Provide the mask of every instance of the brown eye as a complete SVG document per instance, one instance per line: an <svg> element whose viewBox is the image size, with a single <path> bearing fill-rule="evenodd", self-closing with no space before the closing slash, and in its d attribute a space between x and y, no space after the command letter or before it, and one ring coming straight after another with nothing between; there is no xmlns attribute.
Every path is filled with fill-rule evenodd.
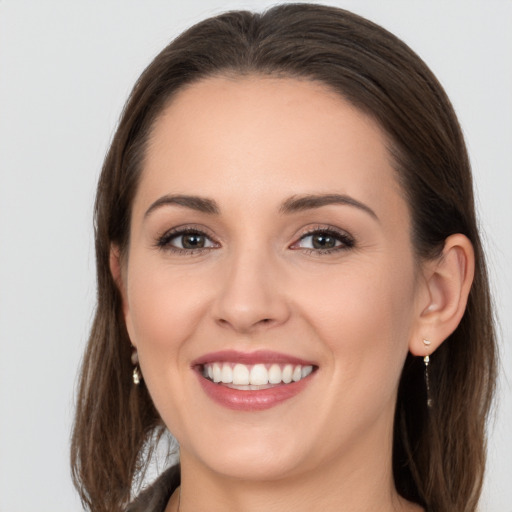
<svg viewBox="0 0 512 512"><path fill-rule="evenodd" d="M311 235L311 241L313 248L318 249L330 249L335 247L337 241L334 237L329 234L325 233L318 233L320 234Z"/></svg>
<svg viewBox="0 0 512 512"><path fill-rule="evenodd" d="M351 236L344 232L339 232L332 230L317 230L303 235L297 243L292 246L292 249L305 249L311 251L318 251L319 253L330 252L347 249L354 246L354 241Z"/></svg>
<svg viewBox="0 0 512 512"><path fill-rule="evenodd" d="M178 244L173 244L181 248L186 249L193 249L204 248L206 244L207 239L204 235L197 233L192 234L185 234L175 238L178 242ZM181 246L179 245L181 242Z"/></svg>
<svg viewBox="0 0 512 512"><path fill-rule="evenodd" d="M167 233L160 238L158 240L156 245L160 248L180 252L191 252L218 247L218 246L209 236L202 232L191 229L186 229L188 230L172 231Z"/></svg>

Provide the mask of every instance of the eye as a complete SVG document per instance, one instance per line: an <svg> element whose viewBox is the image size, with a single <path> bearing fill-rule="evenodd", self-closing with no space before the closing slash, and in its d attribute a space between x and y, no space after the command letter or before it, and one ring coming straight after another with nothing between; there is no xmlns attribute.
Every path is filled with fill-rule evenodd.
<svg viewBox="0 0 512 512"><path fill-rule="evenodd" d="M171 230L158 239L156 244L159 248L171 250L177 252L196 252L213 248L218 247L218 244L211 239L208 235L201 231L196 229L182 229L180 230Z"/></svg>
<svg viewBox="0 0 512 512"><path fill-rule="evenodd" d="M200 249L213 246L213 244L204 234L198 233L186 233L173 237L169 242L170 244L181 249L186 249L191 250L196 249Z"/></svg>
<svg viewBox="0 0 512 512"><path fill-rule="evenodd" d="M316 229L303 235L299 240L290 247L293 249L304 249L318 253L328 253L340 250L345 250L354 246L354 241L351 236L344 232L331 229Z"/></svg>

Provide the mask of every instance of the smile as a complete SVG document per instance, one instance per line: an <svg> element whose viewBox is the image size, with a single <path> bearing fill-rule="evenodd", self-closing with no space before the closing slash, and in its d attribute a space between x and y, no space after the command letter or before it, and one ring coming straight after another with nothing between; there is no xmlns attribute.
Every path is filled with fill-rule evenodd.
<svg viewBox="0 0 512 512"><path fill-rule="evenodd" d="M229 409L241 411L257 411L268 409L294 397L307 387L319 368L315 364L295 357L268 351L259 351L251 353L245 353L234 351L223 351L210 354L196 360L192 366L207 397L220 405Z"/></svg>
<svg viewBox="0 0 512 512"><path fill-rule="evenodd" d="M289 384L293 382L297 382L305 378L313 372L313 365L276 364L278 363L268 364L259 363L252 365L230 362L216 362L203 365L202 372L203 376L213 382L227 385L233 389L250 390L267 389L275 385Z"/></svg>

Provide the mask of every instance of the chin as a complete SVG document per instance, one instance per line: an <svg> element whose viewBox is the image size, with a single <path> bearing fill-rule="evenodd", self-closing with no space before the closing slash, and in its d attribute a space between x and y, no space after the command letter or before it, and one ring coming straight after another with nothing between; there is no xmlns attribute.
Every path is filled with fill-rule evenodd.
<svg viewBox="0 0 512 512"><path fill-rule="evenodd" d="M255 431L253 436L249 432L238 435L228 432L223 432L204 443L204 441L191 448L195 458L200 460L202 465L206 466L214 473L230 478L251 481L277 480L287 475L295 473L307 457L304 451L304 443L298 433L293 434L294 439L290 439L290 435L276 436L274 431L271 438ZM188 453L188 447L182 445L182 458Z"/></svg>
<svg viewBox="0 0 512 512"><path fill-rule="evenodd" d="M229 478L253 482L278 480L288 475L295 473L300 466L299 462L296 457L288 457L280 453L278 458L275 454L263 453L258 453L242 454L233 452L232 456L220 456L216 454L215 460L209 464L210 469L214 472Z"/></svg>

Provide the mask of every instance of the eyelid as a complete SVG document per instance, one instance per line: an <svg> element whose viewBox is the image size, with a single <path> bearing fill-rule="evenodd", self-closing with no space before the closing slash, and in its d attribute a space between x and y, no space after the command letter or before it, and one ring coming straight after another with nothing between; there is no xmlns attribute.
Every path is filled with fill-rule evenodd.
<svg viewBox="0 0 512 512"><path fill-rule="evenodd" d="M171 228L155 238L154 245L157 248L166 251L181 253L194 254L220 247L220 244L207 228L203 226L191 224L186 224ZM198 234L207 238L214 244L214 247L205 247L193 249L187 249L181 248L171 245L170 241L181 236L186 235L187 234Z"/></svg>
<svg viewBox="0 0 512 512"><path fill-rule="evenodd" d="M166 231L162 234L156 237L154 244L156 248L161 250L190 255L197 254L214 249L218 248L222 245L206 226L191 224L186 224L184 225L176 226ZM355 240L353 236L345 230L331 225L314 225L304 230L297 236L296 241L289 246L289 249L318 254L325 254L349 249L355 246ZM299 247L301 241L308 237L319 233L325 233L333 236L342 243L331 248L322 249ZM173 239L187 234L198 234L206 237L212 242L213 246L207 247L201 247L193 249L187 249L174 246L170 243Z"/></svg>
<svg viewBox="0 0 512 512"><path fill-rule="evenodd" d="M290 245L290 249L295 250L302 250L306 252L315 253L319 254L346 250L355 246L355 240L353 236L345 230L329 225L315 225L315 226L308 228L300 234L296 241ZM324 249L315 249L299 247L298 244L307 237L312 236L319 233L324 233L332 235L342 243L332 248Z"/></svg>

